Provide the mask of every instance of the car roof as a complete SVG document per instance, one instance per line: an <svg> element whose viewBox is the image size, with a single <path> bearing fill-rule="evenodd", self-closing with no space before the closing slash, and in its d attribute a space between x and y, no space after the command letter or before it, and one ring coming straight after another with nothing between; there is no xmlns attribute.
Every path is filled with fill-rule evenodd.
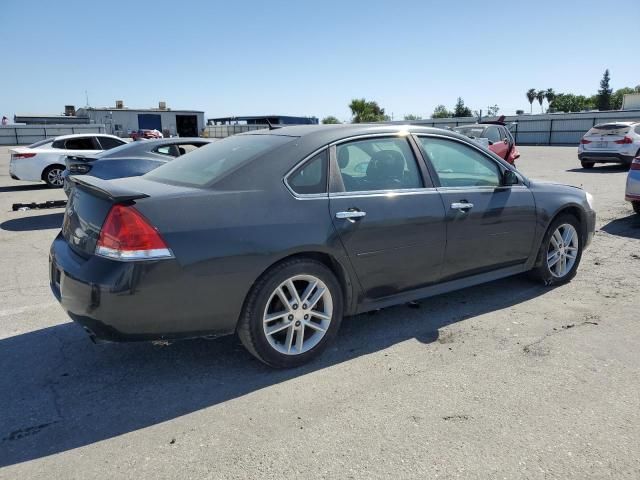
<svg viewBox="0 0 640 480"><path fill-rule="evenodd" d="M52 138L52 141L63 140L75 138L93 136L106 137L115 138L121 140L119 137L113 135L100 133L84 133L80 134L73 134L63 135Z"/></svg>
<svg viewBox="0 0 640 480"><path fill-rule="evenodd" d="M325 144L354 136L358 136L372 134L392 134L405 131L411 133L422 133L442 135L460 139L467 139L456 132L440 128L409 124L368 123L370 124L361 123L359 124L302 125L296 126L290 126L278 128L257 130L238 134L241 135L278 135L283 136L298 137L310 143Z"/></svg>

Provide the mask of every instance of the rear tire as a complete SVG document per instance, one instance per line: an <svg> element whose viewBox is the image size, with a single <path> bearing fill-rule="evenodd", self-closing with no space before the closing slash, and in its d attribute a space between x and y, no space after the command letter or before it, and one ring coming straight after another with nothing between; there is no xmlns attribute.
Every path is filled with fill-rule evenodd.
<svg viewBox="0 0 640 480"><path fill-rule="evenodd" d="M547 285L567 283L575 277L582 256L583 240L581 233L582 229L579 221L575 216L568 214L561 214L551 223L541 242L535 266L531 273L532 277Z"/></svg>
<svg viewBox="0 0 640 480"><path fill-rule="evenodd" d="M271 268L254 285L247 297L244 308L238 323L237 333L245 348L258 359L271 367L280 368L292 368L303 364L318 356L334 339L340 327L343 311L343 299L342 288L332 271L321 263L310 259L300 258L286 261Z"/></svg>
<svg viewBox="0 0 640 480"><path fill-rule="evenodd" d="M633 209L636 214L640 214L640 201L633 201L632 204Z"/></svg>
<svg viewBox="0 0 640 480"><path fill-rule="evenodd" d="M582 168L585 169L590 169L594 167L594 162L588 162L582 161L581 164Z"/></svg>
<svg viewBox="0 0 640 480"><path fill-rule="evenodd" d="M62 188L64 183L62 175L66 167L59 165L52 165L43 170L42 178L45 182L49 188Z"/></svg>

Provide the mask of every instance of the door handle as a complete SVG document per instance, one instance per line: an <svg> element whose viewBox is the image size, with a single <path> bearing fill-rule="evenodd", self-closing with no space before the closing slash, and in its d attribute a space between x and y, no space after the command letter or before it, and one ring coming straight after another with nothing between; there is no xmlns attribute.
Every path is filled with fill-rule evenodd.
<svg viewBox="0 0 640 480"><path fill-rule="evenodd" d="M366 212L357 210L350 210L348 211L344 211L336 212L335 217L338 219L348 219L350 220L360 218L366 216Z"/></svg>
<svg viewBox="0 0 640 480"><path fill-rule="evenodd" d="M465 211L470 209L474 207L475 206L471 203L467 202L455 202L451 204L451 208L456 210Z"/></svg>

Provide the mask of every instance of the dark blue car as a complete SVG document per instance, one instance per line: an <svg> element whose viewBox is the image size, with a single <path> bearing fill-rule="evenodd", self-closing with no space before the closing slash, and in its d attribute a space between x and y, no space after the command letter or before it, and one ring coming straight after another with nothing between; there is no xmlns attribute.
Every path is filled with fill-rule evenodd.
<svg viewBox="0 0 640 480"><path fill-rule="evenodd" d="M63 173L65 193L69 192L68 176L73 175L88 175L104 179L111 179L138 176L142 175L180 156L197 149L214 141L213 139L195 138L171 138L152 140L144 140L128 143L119 147L89 156L66 156L66 168Z"/></svg>

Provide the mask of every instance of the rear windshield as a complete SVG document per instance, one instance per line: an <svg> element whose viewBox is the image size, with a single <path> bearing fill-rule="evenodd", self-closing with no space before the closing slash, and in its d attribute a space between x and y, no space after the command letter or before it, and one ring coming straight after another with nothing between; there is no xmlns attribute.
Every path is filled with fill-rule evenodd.
<svg viewBox="0 0 640 480"><path fill-rule="evenodd" d="M54 140L54 138L49 138L34 143L28 146L27 148L35 148L39 147L44 146L47 144L51 144Z"/></svg>
<svg viewBox="0 0 640 480"><path fill-rule="evenodd" d="M478 138L482 137L485 127L457 127L453 130L463 135L474 138Z"/></svg>
<svg viewBox="0 0 640 480"><path fill-rule="evenodd" d="M292 137L260 134L262 135L240 135L228 137L222 140L202 147L178 158L144 175L147 179L170 183L176 183L190 186L203 187L211 184L231 171L236 169L271 150L294 140Z"/></svg>
<svg viewBox="0 0 640 480"><path fill-rule="evenodd" d="M630 131L630 125L611 123L613 124L606 124L596 125L588 131L587 135L624 135Z"/></svg>

